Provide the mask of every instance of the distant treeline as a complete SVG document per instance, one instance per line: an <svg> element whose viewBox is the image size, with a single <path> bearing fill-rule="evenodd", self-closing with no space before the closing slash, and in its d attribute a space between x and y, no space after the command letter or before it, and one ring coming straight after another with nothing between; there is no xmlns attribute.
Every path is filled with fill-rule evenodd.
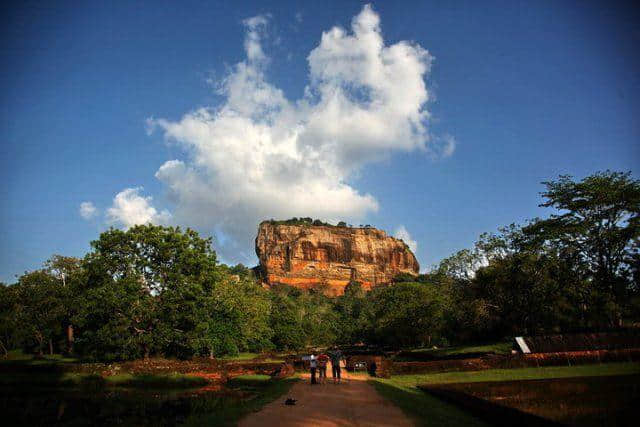
<svg viewBox="0 0 640 427"><path fill-rule="evenodd" d="M232 354L242 351L297 350L312 345L364 343L397 348L500 339L506 336L620 328L640 321L640 183L628 173L608 172L597 173L578 182L567 176L545 183L542 206L553 208L555 212L547 219L533 219L523 226L511 225L494 234L483 234L473 248L463 250L442 261L427 274L398 276L394 284L364 292L358 283L349 283L343 296L329 299L321 290L305 291L285 286L264 290L256 281L251 270L241 265L231 267L218 263L209 239L203 239L193 230L149 225L135 226L126 231L110 229L92 243L92 250L82 259L54 256L39 270L23 274L16 284L0 286L0 350L19 348L35 353L70 352L92 360L121 360L157 355L183 358Z"/></svg>

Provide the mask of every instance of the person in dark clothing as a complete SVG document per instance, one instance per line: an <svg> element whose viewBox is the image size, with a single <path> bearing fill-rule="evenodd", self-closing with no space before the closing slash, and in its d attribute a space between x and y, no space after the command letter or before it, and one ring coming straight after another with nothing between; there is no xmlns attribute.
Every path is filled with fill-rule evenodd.
<svg viewBox="0 0 640 427"><path fill-rule="evenodd" d="M334 346L330 352L329 351L329 356L331 360L332 368L332 374L334 383L341 383L341 369L340 364L344 357L344 356L340 349Z"/></svg>
<svg viewBox="0 0 640 427"><path fill-rule="evenodd" d="M369 366L369 372L370 376L375 377L376 377L377 365L375 361L372 361L370 365Z"/></svg>
<svg viewBox="0 0 640 427"><path fill-rule="evenodd" d="M317 384L316 378L317 360L317 359L314 353L310 357L310 362L311 380L311 384Z"/></svg>

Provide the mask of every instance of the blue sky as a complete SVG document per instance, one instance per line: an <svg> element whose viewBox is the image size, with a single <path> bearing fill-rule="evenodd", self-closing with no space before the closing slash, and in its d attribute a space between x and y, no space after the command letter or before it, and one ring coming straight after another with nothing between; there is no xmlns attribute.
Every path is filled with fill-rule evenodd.
<svg viewBox="0 0 640 427"><path fill-rule="evenodd" d="M38 267L52 254L82 256L102 230L142 221L190 226L216 238L216 248L226 262L255 262L251 243L259 218L303 216L370 224L394 233L403 227L417 244L417 257L425 268L453 252L473 244L479 233L548 213L538 207L540 182L566 173L579 177L605 169L638 171L640 156L640 75L638 11L623 3L550 1L435 2L373 2L370 9L360 2L342 1L302 5L298 2L115 2L21 2L2 11L0 141L1 145L0 280L12 283L15 274Z"/></svg>

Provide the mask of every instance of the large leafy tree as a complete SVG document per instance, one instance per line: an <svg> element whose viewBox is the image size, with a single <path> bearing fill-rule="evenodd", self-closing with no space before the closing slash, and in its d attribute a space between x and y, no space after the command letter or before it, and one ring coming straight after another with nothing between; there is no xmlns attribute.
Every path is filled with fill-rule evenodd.
<svg viewBox="0 0 640 427"><path fill-rule="evenodd" d="M19 344L18 323L15 317L15 309L17 301L16 286L8 286L0 282L0 353L4 356L8 355L9 349L17 348Z"/></svg>
<svg viewBox="0 0 640 427"><path fill-rule="evenodd" d="M67 295L61 282L46 270L42 269L27 273L20 277L15 289L16 302L14 306L15 323L22 336L22 341L28 348L34 348L41 356L47 347L48 353L53 354L54 348L64 335L63 326L65 324Z"/></svg>
<svg viewBox="0 0 640 427"><path fill-rule="evenodd" d="M576 291L580 288L581 284L566 262L553 253L518 252L494 259L486 266L478 269L472 285L474 299L483 301L492 323L492 333L498 337L525 334L548 333L580 326Z"/></svg>
<svg viewBox="0 0 640 427"><path fill-rule="evenodd" d="M401 282L388 286L375 288L371 293L368 313L372 327L372 340L380 344L396 347L404 347L430 345L440 336L444 323L442 295L437 288L431 284Z"/></svg>
<svg viewBox="0 0 640 427"><path fill-rule="evenodd" d="M305 347L307 343L307 332L304 325L304 313L300 306L299 302L302 292L296 289L285 286L277 286L272 289L271 299L272 299L270 318L270 326L273 332L273 343L278 350L299 350Z"/></svg>
<svg viewBox="0 0 640 427"><path fill-rule="evenodd" d="M82 264L82 259L73 257L58 255L54 255L44 263L44 270L48 272L51 276L56 278L63 289L64 299L64 316L63 325L65 329L66 337L66 351L73 354L74 334L74 329L72 319L77 313L79 298L82 298L80 294L83 290L86 279L85 271Z"/></svg>
<svg viewBox="0 0 640 427"><path fill-rule="evenodd" d="M209 316L206 309L212 305L206 298L211 298L215 285L222 279L210 239L203 239L193 230L151 225L138 225L126 231L112 229L101 234L97 241L92 242L93 251L84 259L87 273L87 289L84 299L85 306L76 319L80 329L78 344L87 354L100 358L102 350L112 358L129 358L149 355L156 352L185 356L193 354L201 343L208 341L196 333L209 334L213 333L210 329L202 328L201 322Z"/></svg>
<svg viewBox="0 0 640 427"><path fill-rule="evenodd" d="M250 271L241 265L231 268L219 265L209 239L203 239L193 230L151 225L138 225L126 231L112 229L102 234L98 240L92 243L93 251L85 257L86 287L76 321L79 329L78 348L81 353L97 359L128 359L158 354L180 357L199 355L216 356L246 350L261 350L270 347L271 329L269 325L270 301L265 291L255 282Z"/></svg>
<svg viewBox="0 0 640 427"><path fill-rule="evenodd" d="M343 295L337 298L335 302L335 308L338 316L337 321L337 340L341 343L349 344L364 341L366 337L366 332L369 328L366 314L367 312L367 301L365 292L357 281L352 281L346 287Z"/></svg>
<svg viewBox="0 0 640 427"><path fill-rule="evenodd" d="M523 229L524 233L523 241L528 248L544 246L554 249L564 258L573 262L576 274L586 275L592 287L593 304L590 309L603 313L609 326L621 325L626 303L637 286L633 263L637 257L640 234L640 181L633 179L630 173L605 171L597 173L576 182L569 176L560 176L559 180L544 182L546 189L542 194L544 201L541 206L557 209L557 213L551 215L548 219L536 220Z"/></svg>

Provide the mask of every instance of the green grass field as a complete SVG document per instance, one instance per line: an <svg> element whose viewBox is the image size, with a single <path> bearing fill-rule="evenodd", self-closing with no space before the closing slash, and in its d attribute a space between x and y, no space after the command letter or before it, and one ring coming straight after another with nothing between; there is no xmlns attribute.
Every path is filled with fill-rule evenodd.
<svg viewBox="0 0 640 427"><path fill-rule="evenodd" d="M204 386L209 383L206 379L194 376L179 374L166 374L144 375L122 374L104 377L94 374L40 372L36 373L0 373L0 386L7 387L19 387L23 388L36 387L49 387L53 388L66 387L90 386L95 388L108 387L149 388L192 388Z"/></svg>
<svg viewBox="0 0 640 427"><path fill-rule="evenodd" d="M25 353L20 350L13 350L8 352L7 357L0 357L0 364L7 363L9 364L16 363L34 365L61 364L78 362L78 359L60 354L44 355L41 357L35 357L34 355Z"/></svg>
<svg viewBox="0 0 640 427"><path fill-rule="evenodd" d="M380 395L396 405L419 426L455 426L482 427L487 426L487 424L460 409L454 405L445 402L420 390L414 386L408 386L401 383L397 383L393 379L374 379L369 381Z"/></svg>
<svg viewBox="0 0 640 427"><path fill-rule="evenodd" d="M512 341L505 341L494 343L477 345L457 346L440 348L436 349L430 348L420 348L411 350L411 353L419 353L428 354L437 357L441 357L471 353L488 353L492 352L498 354L509 354L512 348Z"/></svg>
<svg viewBox="0 0 640 427"><path fill-rule="evenodd" d="M484 422L470 415L453 405L444 402L439 399L421 391L417 386L427 384L481 382L479 381L497 381L537 379L636 374L640 373L640 364L634 363L611 363L611 364L532 368L512 369L501 369L478 371L437 373L395 376L388 379L377 378L370 381L379 393L402 409L420 425L467 426L485 426Z"/></svg>
<svg viewBox="0 0 640 427"><path fill-rule="evenodd" d="M236 361L242 361L251 360L257 358L261 354L257 353L245 352L241 352L236 355L230 356L225 356L221 358L221 360Z"/></svg>
<svg viewBox="0 0 640 427"><path fill-rule="evenodd" d="M249 398L238 400L216 400L210 402L211 407L201 413L191 415L185 422L185 426L200 426L204 425L227 426L234 426L241 418L250 413L258 411L267 404L284 396L299 379L295 377L280 379L273 379L266 375L242 375L231 380L226 384L227 388L249 394Z"/></svg>
<svg viewBox="0 0 640 427"><path fill-rule="evenodd" d="M233 356L225 356L221 358L221 360L240 363L253 361L261 356L259 353L243 352ZM262 362L284 362L284 358L276 356L277 357L269 357L265 359L259 360Z"/></svg>

